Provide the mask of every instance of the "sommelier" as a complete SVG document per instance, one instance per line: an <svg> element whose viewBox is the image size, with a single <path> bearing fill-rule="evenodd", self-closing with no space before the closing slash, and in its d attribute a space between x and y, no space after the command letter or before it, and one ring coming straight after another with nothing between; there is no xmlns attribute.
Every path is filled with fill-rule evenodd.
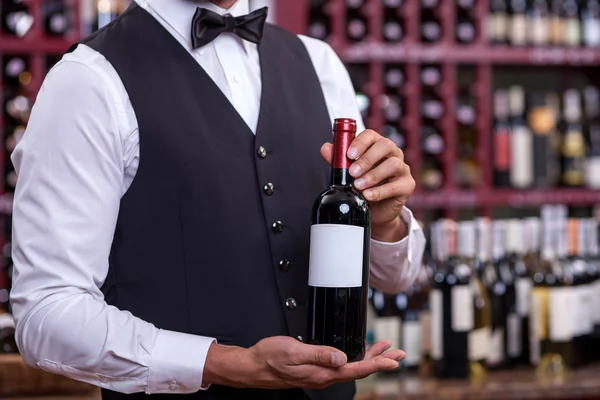
<svg viewBox="0 0 600 400"><path fill-rule="evenodd" d="M409 286L419 270L424 244L423 232L404 204L415 185L401 152L391 141L363 127L349 76L333 50L322 42L289 33L266 22L266 8L250 12L248 0L195 1L183 0L136 0L119 19L71 48L47 76L40 91L26 133L11 157L19 176L14 198L13 233L14 285L11 293L19 348L27 364L99 386L105 399L185 394L194 399L304 399L351 400L355 391L352 381L378 371L396 368L404 353L381 342L370 348L362 361L348 363L345 354L333 348L303 343L307 325L308 267L311 207L318 194L328 187L332 154L332 119L345 116L359 121L358 132L348 151L356 187L369 200L371 211L370 285L391 294Z"/></svg>

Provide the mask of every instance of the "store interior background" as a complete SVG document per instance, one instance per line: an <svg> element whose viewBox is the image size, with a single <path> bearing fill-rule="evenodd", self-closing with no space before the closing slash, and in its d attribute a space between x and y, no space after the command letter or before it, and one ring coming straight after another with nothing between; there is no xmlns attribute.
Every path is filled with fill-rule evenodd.
<svg viewBox="0 0 600 400"><path fill-rule="evenodd" d="M600 213L600 0L250 0L251 9L270 6L269 21L301 34L327 41L347 66L366 125L394 141L402 150L418 185L408 204L427 232L428 242L421 273L413 286L397 296L371 291L368 341L392 337L396 345L410 354L396 373L368 378L360 383L360 393L368 398L438 398L440 391L457 398L600 398L600 320L600 268L598 250L598 225ZM9 311L10 274L11 194L18 179L8 157L26 130L28 116L44 77L70 45L111 21L128 6L130 0L0 0L0 131L4 142L0 157L0 241L4 255L0 268L0 313ZM466 356L469 370L449 382L436 379L454 364L437 365L430 338L432 326L446 329L432 320L430 292L442 289L436 281L437 271L444 281L459 261L476 265L494 264L495 276L479 274L483 309L474 298L474 323L463 340L476 346L472 333L486 328L485 354ZM549 318L553 302L540 303L537 289L562 285L586 294L572 296L574 306L561 314L574 333L566 340L553 341L550 327L540 334L541 352L533 366L529 354L514 362L497 363L498 356L490 354L496 340L503 340L505 353L513 314L522 323L524 338L531 333L530 318ZM0 347L0 397L86 389L34 372L20 364L18 354L3 355ZM525 312L497 305L508 301L494 290L500 284L529 298ZM501 244L495 255L490 244L486 255L468 250L480 246L482 229L492 232L492 226L500 232ZM545 243L556 250L548 260L540 256ZM502 262L509 264L510 278L502 278ZM518 279L528 279L529 285L519 286Z"/></svg>

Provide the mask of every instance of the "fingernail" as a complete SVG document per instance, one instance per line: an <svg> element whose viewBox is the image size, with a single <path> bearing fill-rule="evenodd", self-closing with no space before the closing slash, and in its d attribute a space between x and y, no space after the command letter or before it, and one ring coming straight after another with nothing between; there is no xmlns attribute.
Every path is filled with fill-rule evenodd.
<svg viewBox="0 0 600 400"><path fill-rule="evenodd" d="M344 365L345 364L345 360L343 356L339 353L337 352L333 352L332 355L332 364L337 367L340 367Z"/></svg>
<svg viewBox="0 0 600 400"><path fill-rule="evenodd" d="M365 184L365 180L363 179L359 179L357 180L356 180L354 185L357 189L361 189L363 188Z"/></svg>
<svg viewBox="0 0 600 400"><path fill-rule="evenodd" d="M356 159L356 158L358 155L358 150L355 148L354 147L350 147L347 152L347 157L351 159Z"/></svg>
<svg viewBox="0 0 600 400"><path fill-rule="evenodd" d="M349 171L352 176L356 176L360 174L361 168L359 165L355 164L350 167Z"/></svg>
<svg viewBox="0 0 600 400"><path fill-rule="evenodd" d="M373 196L373 192L372 190L368 190L364 192L364 195L367 199L371 199Z"/></svg>

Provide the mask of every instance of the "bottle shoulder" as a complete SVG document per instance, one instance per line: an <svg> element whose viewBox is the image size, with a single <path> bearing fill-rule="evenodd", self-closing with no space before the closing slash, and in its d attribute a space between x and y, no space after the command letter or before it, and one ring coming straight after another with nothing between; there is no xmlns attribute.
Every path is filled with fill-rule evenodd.
<svg viewBox="0 0 600 400"><path fill-rule="evenodd" d="M324 204L333 203L331 204L344 203L354 204L361 207L368 207L368 203L362 194L352 186L332 186L320 194L317 200L319 203Z"/></svg>

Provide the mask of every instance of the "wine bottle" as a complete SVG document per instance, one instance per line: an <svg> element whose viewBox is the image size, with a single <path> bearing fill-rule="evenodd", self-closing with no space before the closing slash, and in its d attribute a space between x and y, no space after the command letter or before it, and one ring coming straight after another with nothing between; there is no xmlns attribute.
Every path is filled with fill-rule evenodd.
<svg viewBox="0 0 600 400"><path fill-rule="evenodd" d="M405 351L406 356L402 363L402 368L409 370L416 370L420 365L422 358L421 338L422 334L421 313L422 309L420 293L420 283L415 281L406 292L400 293L396 296L396 306L400 313L402 323L401 334L401 348Z"/></svg>
<svg viewBox="0 0 600 400"><path fill-rule="evenodd" d="M513 363L520 364L526 363L529 350L529 336L528 332L530 309L530 301L531 291L533 284L530 273L526 265L525 255L528 250L525 246L526 244L526 231L527 227L520 219L511 219L507 221L507 240L509 243L509 255L511 272L514 278L514 287L515 321L518 325L517 329L518 333L513 332L519 342L520 352L511 355ZM535 229L531 221L529 229ZM535 243L530 243L531 246L535 246ZM536 235L532 231L530 235Z"/></svg>
<svg viewBox="0 0 600 400"><path fill-rule="evenodd" d="M405 137L403 133L399 129L392 125L388 124L383 127L383 135L389 139L397 145L399 149L404 149L405 143Z"/></svg>
<svg viewBox="0 0 600 400"><path fill-rule="evenodd" d="M456 30L456 38L458 43L465 44L469 44L474 42L476 38L476 29L474 23L468 18L462 18L457 21Z"/></svg>
<svg viewBox="0 0 600 400"><path fill-rule="evenodd" d="M445 147L444 139L438 131L431 125L423 125L421 129L421 147L424 153L431 155L437 155L442 153Z"/></svg>
<svg viewBox="0 0 600 400"><path fill-rule="evenodd" d="M581 45L581 28L579 12L579 8L577 0L564 0L563 6L564 8L564 45L571 47L577 47Z"/></svg>
<svg viewBox="0 0 600 400"><path fill-rule="evenodd" d="M4 354L17 353L19 352L15 339L15 325L13 317L9 313L0 311L0 354Z"/></svg>
<svg viewBox="0 0 600 400"><path fill-rule="evenodd" d="M444 175L441 170L441 167L439 163L435 158L430 156L431 157L424 157L422 166L421 171L420 182L423 187L427 190L435 190L439 189L443 186L444 182Z"/></svg>
<svg viewBox="0 0 600 400"><path fill-rule="evenodd" d="M600 1L596 0L588 0L585 8L582 12L582 16L581 20L583 33L583 41L586 46L592 48L600 47Z"/></svg>
<svg viewBox="0 0 600 400"><path fill-rule="evenodd" d="M64 36L68 31L70 27L69 9L65 4L63 0L50 0L43 3L44 9L43 11L44 15L44 26L46 35L53 37L57 37Z"/></svg>
<svg viewBox="0 0 600 400"><path fill-rule="evenodd" d="M510 186L511 165L511 127L508 118L508 94L506 90L500 89L494 92L493 106L494 108L494 121L493 136L494 144L493 148L494 174L494 182L496 187L503 188Z"/></svg>
<svg viewBox="0 0 600 400"><path fill-rule="evenodd" d="M531 187L534 183L534 157L533 153L534 145L534 139L525 119L525 93L523 87L515 85L509 88L509 93L510 129L509 154L510 172L509 176L511 186L520 189Z"/></svg>
<svg viewBox="0 0 600 400"><path fill-rule="evenodd" d="M586 242L588 266L592 272L590 274L592 277L590 285L590 289L591 299L593 306L591 310L592 314L593 328L589 349L591 349L589 362L595 362L600 360L600 307L596 306L600 303L600 254L598 250L598 222L593 218L586 219L586 231L584 235Z"/></svg>
<svg viewBox="0 0 600 400"><path fill-rule="evenodd" d="M591 189L600 189L600 93L596 87L588 86L584 88L584 93L586 108L586 115L588 122L589 150L586 165L586 172L585 176L586 186Z"/></svg>
<svg viewBox="0 0 600 400"><path fill-rule="evenodd" d="M375 312L376 317L373 321L373 328L375 337L375 341L386 340L391 342L392 348L402 348L400 339L401 331L401 323L400 314L398 308L396 307L395 296L386 294L377 290L372 290L371 304Z"/></svg>
<svg viewBox="0 0 600 400"><path fill-rule="evenodd" d="M478 218L476 222L477 224L477 254L476 261L478 265L477 270L481 277L481 280L489 297L491 314L490 321L490 338L489 349L485 363L486 369L499 369L504 367L506 363L505 351L507 310L506 309L506 286L503 281L499 277L491 256L492 244L492 224L490 220L486 218Z"/></svg>
<svg viewBox="0 0 600 400"><path fill-rule="evenodd" d="M470 377L476 379L480 379L486 376L486 361L489 354L491 334L491 311L489 298L481 279L481 275L480 271L476 269L475 257L476 253L476 233L474 221L461 221L458 226L459 236L459 251L460 263L459 268L467 267L471 269L470 276L470 285L472 294L471 305L473 309L474 321L473 327L468 335L468 354L470 365Z"/></svg>
<svg viewBox="0 0 600 400"><path fill-rule="evenodd" d="M401 87L405 81L405 76L403 71L400 67L396 66L391 66L386 69L384 80L385 84L387 88L391 88L397 91Z"/></svg>
<svg viewBox="0 0 600 400"><path fill-rule="evenodd" d="M505 44L508 42L509 28L509 20L507 0L490 0L490 13L487 33L490 41L494 44Z"/></svg>
<svg viewBox="0 0 600 400"><path fill-rule="evenodd" d="M563 4L562 0L552 0L550 4L548 24L548 41L551 45L556 46L560 46L564 45L564 38L565 36L564 31L563 8Z"/></svg>
<svg viewBox="0 0 600 400"><path fill-rule="evenodd" d="M382 27L383 33L383 37L386 42L394 43L399 42L402 40L404 33L402 27L398 21L397 17L393 19L386 17L386 18Z"/></svg>
<svg viewBox="0 0 600 400"><path fill-rule="evenodd" d="M580 186L584 184L585 175L586 149L585 140L581 123L581 102L579 92L575 89L569 89L564 92L564 97L563 101L564 107L564 117L566 125L561 152L563 157L562 174L562 183L567 186Z"/></svg>
<svg viewBox="0 0 600 400"><path fill-rule="evenodd" d="M528 36L528 42L534 46L543 46L547 44L549 35L548 12L548 6L546 0L534 0L528 16L528 25L529 29Z"/></svg>
<svg viewBox="0 0 600 400"><path fill-rule="evenodd" d="M365 350L366 315L369 275L370 227L371 219L369 205L360 192L353 187L353 180L348 170L352 161L345 155L356 134L356 121L352 119L339 118L334 120L334 151L331 175L331 186L318 197L313 207L311 232L310 237L308 331L309 343L331 346L345 352L350 362L363 359Z"/></svg>
<svg viewBox="0 0 600 400"><path fill-rule="evenodd" d="M456 251L456 237L457 233L456 222L449 220L441 220L438 224L441 261L441 268L435 273L430 294L432 357L434 364L434 375L440 378L465 378L469 377L468 337L474 326L474 318L473 295L470 283L470 268L459 262Z"/></svg>
<svg viewBox="0 0 600 400"><path fill-rule="evenodd" d="M511 0L511 5L512 13L510 23L510 29L509 34L510 38L510 44L514 46L525 46L527 43L527 28L526 5L526 0Z"/></svg>
<svg viewBox="0 0 600 400"><path fill-rule="evenodd" d="M538 93L532 94L531 108L528 115L528 121L533 134L533 152L529 153L529 158L533 153L533 158L535 182L538 187L549 187L553 186L552 160L555 156L552 147L551 137L556 126L555 114L549 106L544 96Z"/></svg>

